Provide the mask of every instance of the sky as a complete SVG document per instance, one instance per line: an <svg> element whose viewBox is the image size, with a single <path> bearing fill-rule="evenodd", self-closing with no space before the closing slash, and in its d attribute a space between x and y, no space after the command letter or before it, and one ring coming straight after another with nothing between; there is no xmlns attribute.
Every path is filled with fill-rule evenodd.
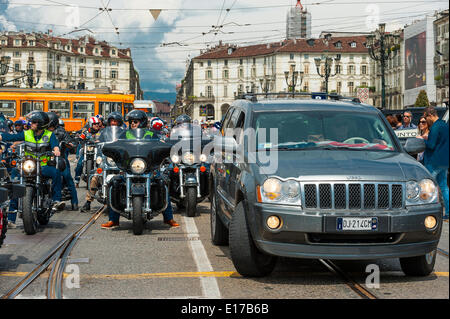
<svg viewBox="0 0 450 319"><path fill-rule="evenodd" d="M288 9L296 4L296 0L113 0L0 0L0 31L46 32L52 29L52 35L75 38L85 35L93 36L98 40L104 40L117 47L131 49L134 65L140 75L141 85L146 98L174 102L176 85L183 79L189 60L199 55L200 51L217 45L220 41L241 46L262 43L282 41L286 36L286 18ZM318 37L321 31L346 31L369 32L374 31L379 23L386 23L387 31L398 29L438 10L448 9L448 1L426 0L376 0L372 1L350 0L301 0L302 5L312 14L312 37ZM152 14L158 13L152 10L161 10L156 20Z"/></svg>

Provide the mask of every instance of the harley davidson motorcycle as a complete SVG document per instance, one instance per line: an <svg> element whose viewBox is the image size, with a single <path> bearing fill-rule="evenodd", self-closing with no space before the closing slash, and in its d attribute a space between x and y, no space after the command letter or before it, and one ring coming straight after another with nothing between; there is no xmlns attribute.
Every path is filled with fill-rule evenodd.
<svg viewBox="0 0 450 319"><path fill-rule="evenodd" d="M208 137L201 134L201 128L193 125L185 125L175 129L171 133L171 137L170 141L174 145L174 149L171 154L170 161L165 162L164 168L168 173L170 180L170 195L172 200L176 203L179 208L185 208L187 217L195 217L197 209L197 204L204 200L209 194L209 185L210 155L207 146L211 141Z"/></svg>
<svg viewBox="0 0 450 319"><path fill-rule="evenodd" d="M46 178L41 175L41 163L46 163L47 165L54 166L62 172L65 168L65 162L63 158L54 156L52 152L37 148L28 146L24 143L18 145L19 153L19 158L17 163L17 167L20 173L20 184L25 187L25 196L19 200L18 210L23 221L24 229L26 234L31 235L36 233L39 225L47 225L54 212L52 208L52 200L51 183L50 179ZM32 153L34 157L24 155L26 147L28 153ZM48 161L46 157L50 158Z"/></svg>
<svg viewBox="0 0 450 319"><path fill-rule="evenodd" d="M167 207L168 203L168 190L167 183L163 176L159 174L160 166L164 159L169 156L171 145L163 142L157 139L146 139L149 137L148 130L140 128L126 131L117 141L109 143L105 143L102 148L102 153L107 157L112 159L123 174L114 176L107 185L108 203L111 209L118 213L122 216L132 221L133 234L138 235L142 234L145 222L153 218L164 211Z"/></svg>
<svg viewBox="0 0 450 319"><path fill-rule="evenodd" d="M123 128L115 126L108 126L102 130L102 132L99 137L99 141L96 145L96 152L97 156L93 173L89 176L88 189L89 191L92 178L97 177L99 181L102 186L99 188L98 192L94 197L98 201L103 204L107 203L108 188L107 187L108 184L114 176L119 174L120 170L112 158L107 156L102 153L102 149L105 144L115 142L123 135L125 131Z"/></svg>
<svg viewBox="0 0 450 319"><path fill-rule="evenodd" d="M86 182L87 186L85 187L88 188L89 184L90 177L94 168L95 159L97 158L97 153L96 142L93 136L89 133L83 133L79 135L79 141L83 146L83 161L84 163L83 168L83 172L81 176L82 180Z"/></svg>

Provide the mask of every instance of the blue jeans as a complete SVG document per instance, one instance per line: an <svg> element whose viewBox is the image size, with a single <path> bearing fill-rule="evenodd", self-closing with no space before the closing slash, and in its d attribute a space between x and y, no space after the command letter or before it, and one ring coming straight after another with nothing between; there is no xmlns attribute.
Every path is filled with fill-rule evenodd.
<svg viewBox="0 0 450 319"><path fill-rule="evenodd" d="M75 184L72 178L69 165L68 164L66 168L61 174L62 176L64 181L66 184L71 194L71 204L78 204L77 190L76 189Z"/></svg>
<svg viewBox="0 0 450 319"><path fill-rule="evenodd" d="M60 171L55 167L46 165L41 168L41 172L42 176L47 177L52 179L52 200L55 201L61 201L62 176Z"/></svg>
<svg viewBox="0 0 450 319"><path fill-rule="evenodd" d="M444 199L445 211L445 215L449 217L449 189L447 184L447 180L448 168L441 168L435 169L430 165L426 165L426 167L438 184L441 191Z"/></svg>
<svg viewBox="0 0 450 319"><path fill-rule="evenodd" d="M16 222L17 214L16 212L12 213L9 212L16 211L17 211L18 207L18 198L15 198L10 200L10 203L8 216L8 220L14 223ZM15 167L11 169L10 174L11 180L13 180L20 177L19 171Z"/></svg>
<svg viewBox="0 0 450 319"><path fill-rule="evenodd" d="M75 169L75 179L78 183L80 181L80 177L82 173L83 167L83 152L81 152L78 160L77 165Z"/></svg>

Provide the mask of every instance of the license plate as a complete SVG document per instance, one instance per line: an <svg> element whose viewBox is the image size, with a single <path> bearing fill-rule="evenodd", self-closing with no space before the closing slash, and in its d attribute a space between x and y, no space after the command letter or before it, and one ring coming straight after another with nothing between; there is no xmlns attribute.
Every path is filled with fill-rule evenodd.
<svg viewBox="0 0 450 319"><path fill-rule="evenodd" d="M378 226L378 218L373 217L365 218L338 217L340 218L337 218L337 230L342 231L370 231L377 230Z"/></svg>

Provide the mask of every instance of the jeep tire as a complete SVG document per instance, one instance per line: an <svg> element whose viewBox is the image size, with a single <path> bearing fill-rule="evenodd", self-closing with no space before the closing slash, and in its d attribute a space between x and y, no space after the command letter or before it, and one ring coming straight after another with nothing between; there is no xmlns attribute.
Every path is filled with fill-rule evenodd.
<svg viewBox="0 0 450 319"><path fill-rule="evenodd" d="M427 276L433 271L436 259L437 252L438 251L434 250L426 255L404 258L400 258L400 262L402 270L407 276Z"/></svg>
<svg viewBox="0 0 450 319"><path fill-rule="evenodd" d="M210 217L211 235L211 239L213 244L219 246L224 245L228 245L229 239L229 232L218 215L217 195L214 187L211 191L210 196L211 200L210 201L211 204L210 209Z"/></svg>
<svg viewBox="0 0 450 319"><path fill-rule="evenodd" d="M270 274L273 270L275 266L277 257L265 254L258 250L254 242L248 225L243 202L240 202L236 207L234 214L230 223L230 228L229 243L231 258L236 269L243 277L262 277Z"/></svg>

